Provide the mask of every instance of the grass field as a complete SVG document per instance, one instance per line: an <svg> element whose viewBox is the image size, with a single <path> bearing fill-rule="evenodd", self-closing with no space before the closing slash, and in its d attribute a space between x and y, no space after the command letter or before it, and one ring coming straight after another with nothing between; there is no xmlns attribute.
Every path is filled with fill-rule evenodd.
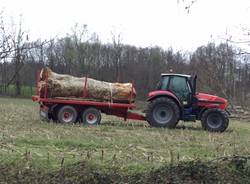
<svg viewBox="0 0 250 184"><path fill-rule="evenodd" d="M250 155L250 123L231 120L229 127L225 133L210 133L202 130L199 122L193 123L186 123L180 122L175 130L152 128L146 123L134 121L123 122L123 120L112 116L103 116L101 125L94 127L84 126L80 124L66 125L44 122L40 121L38 114L38 105L27 99L0 98L0 160L1 164L20 166L36 168L40 171L53 172L65 166L69 166L82 161L86 162L106 172L115 167L120 173L129 174L140 173L159 168L167 164L176 165L183 162L196 160L209 161L221 157L225 157L235 155Z"/></svg>
<svg viewBox="0 0 250 184"><path fill-rule="evenodd" d="M27 86L21 86L21 88L20 92L21 92L20 96L26 98L30 98L34 93L35 95L35 87ZM10 96L15 96L16 94L16 89L14 85L10 85L6 88L6 92L4 89L4 86L0 85L0 90L1 94L7 95Z"/></svg>

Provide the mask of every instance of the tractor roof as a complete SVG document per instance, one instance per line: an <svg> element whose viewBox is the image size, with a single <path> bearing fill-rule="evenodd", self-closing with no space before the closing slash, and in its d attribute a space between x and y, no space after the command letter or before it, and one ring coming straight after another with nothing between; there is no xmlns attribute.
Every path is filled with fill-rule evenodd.
<svg viewBox="0 0 250 184"><path fill-rule="evenodd" d="M163 73L161 74L162 78L164 76L178 76L187 78L191 78L191 75L182 74L168 73Z"/></svg>

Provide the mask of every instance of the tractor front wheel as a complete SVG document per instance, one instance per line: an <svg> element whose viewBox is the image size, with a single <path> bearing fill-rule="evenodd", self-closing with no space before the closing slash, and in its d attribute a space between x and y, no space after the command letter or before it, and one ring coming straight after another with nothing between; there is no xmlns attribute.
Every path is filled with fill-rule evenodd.
<svg viewBox="0 0 250 184"><path fill-rule="evenodd" d="M178 105L172 99L164 97L159 97L149 102L148 107L146 111L146 118L150 125L156 127L162 127L171 128L175 128L180 116L180 111Z"/></svg>
<svg viewBox="0 0 250 184"><path fill-rule="evenodd" d="M227 113L224 111L220 109L212 108L214 109L209 109L207 110L202 114L201 121L203 129L208 131L215 132L224 132L227 128L229 123L229 119Z"/></svg>

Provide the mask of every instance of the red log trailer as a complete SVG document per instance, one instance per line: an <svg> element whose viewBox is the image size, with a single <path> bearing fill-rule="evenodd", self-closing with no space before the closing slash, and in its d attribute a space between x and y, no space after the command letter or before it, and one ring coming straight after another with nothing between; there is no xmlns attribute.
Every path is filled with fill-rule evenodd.
<svg viewBox="0 0 250 184"><path fill-rule="evenodd" d="M124 120L129 119L147 121L151 126L158 127L175 128L179 120L188 121L192 121L201 120L201 123L204 130L216 132L222 132L227 129L229 122L228 116L226 109L228 103L226 99L213 95L202 93L196 93L196 78L189 75L177 74L169 73L171 74L162 74L156 90L149 93L147 101L148 104L145 116L129 111L135 108L135 104L130 100L129 103L99 102L86 99L87 93L86 89L87 77L83 85L84 91L82 98L48 98L47 92L48 88L48 76L46 76L46 83L44 96L39 95L38 84L37 86L36 95L32 96L32 101L40 103L40 115L43 119L56 121L63 123L73 123L77 121L90 125L95 125L101 123L101 113L112 115L124 118ZM39 81L39 75L37 75L37 85Z"/></svg>
<svg viewBox="0 0 250 184"><path fill-rule="evenodd" d="M40 72L37 72L36 81L36 95L32 95L32 101L40 103L40 115L43 120L50 120L57 121L63 123L73 123L79 120L85 124L94 125L101 123L101 113L104 113L108 115L113 115L124 118L124 120L130 119L139 120L146 120L144 116L136 113L128 112L136 107L135 106L130 99L128 103L115 103L111 101L109 102L102 102L94 101L86 99L87 95L86 84L87 86L87 81L88 77L84 78L86 79L83 85L84 91L83 89L83 94L82 98L48 98L48 76L46 76L45 81L45 91L44 96L40 96L38 88L39 76Z"/></svg>

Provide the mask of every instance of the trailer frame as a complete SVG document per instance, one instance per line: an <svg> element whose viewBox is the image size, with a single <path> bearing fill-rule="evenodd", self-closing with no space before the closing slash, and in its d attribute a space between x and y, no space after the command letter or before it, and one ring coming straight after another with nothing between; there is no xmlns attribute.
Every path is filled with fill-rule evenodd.
<svg viewBox="0 0 250 184"><path fill-rule="evenodd" d="M83 86L83 96L80 98L64 98L62 97L52 98L48 96L48 83L49 81L47 72L45 78L45 89L43 97L39 92L40 71L38 71L36 77L36 94L32 96L32 100L40 104L40 116L44 119L49 120L58 121L58 113L59 109L65 106L71 106L76 110L77 114L77 120L81 120L81 116L85 110L89 108L93 108L99 111L108 115L112 115L123 118L125 122L128 119L146 121L145 116L134 112L130 112L137 106L132 102L132 92L130 98L128 103L121 103L113 102L112 98L108 101L103 102L97 101L93 101L87 98L88 90L87 92L87 88L88 74L85 78ZM132 82L132 91L134 88L134 82Z"/></svg>

